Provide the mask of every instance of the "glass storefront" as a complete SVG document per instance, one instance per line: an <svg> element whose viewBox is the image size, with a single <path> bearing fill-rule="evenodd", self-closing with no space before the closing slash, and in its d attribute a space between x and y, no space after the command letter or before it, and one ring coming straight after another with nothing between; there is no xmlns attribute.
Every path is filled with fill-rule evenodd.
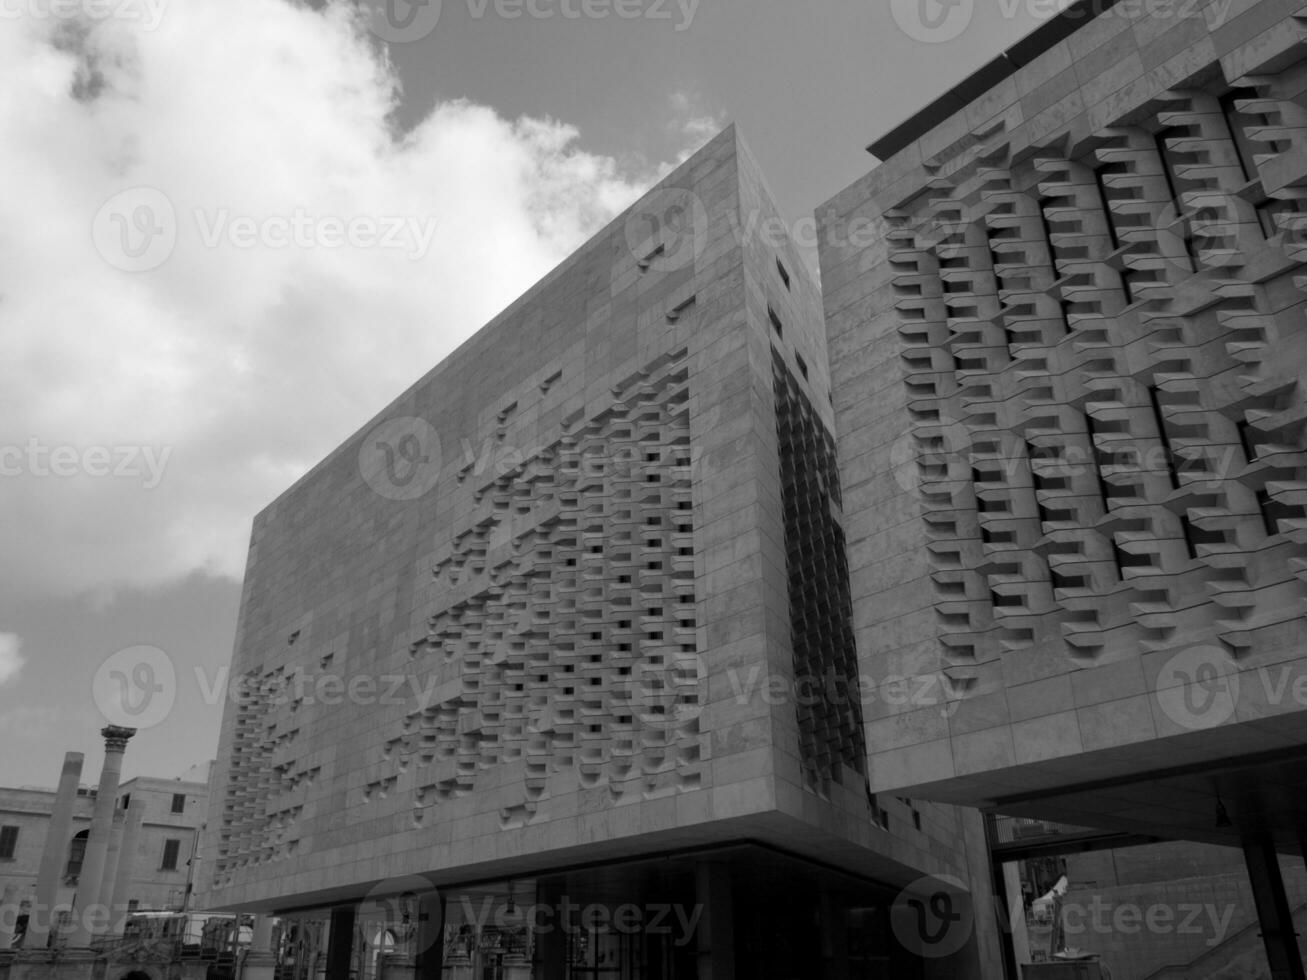
<svg viewBox="0 0 1307 980"><path fill-rule="evenodd" d="M274 933L274 949L277 954L276 980L323 980L326 972L326 947L325 942L329 925L329 915L325 911L282 917Z"/></svg>
<svg viewBox="0 0 1307 980"><path fill-rule="evenodd" d="M579 980L661 980L694 975L696 932L701 916L695 913L694 864L660 860L596 868L543 877L492 883L471 888L450 890L445 897L443 980L531 980L556 977Z"/></svg>
<svg viewBox="0 0 1307 980"><path fill-rule="evenodd" d="M439 974L442 980L695 980L701 957L732 966L733 975L757 980L859 980L877 978L912 980L920 976L921 963L896 944L889 925L894 890L758 846L742 845L706 852L695 852L440 890L438 924L423 934L418 928L420 897L412 893L364 903L354 909L348 978L332 976L327 966L331 916L328 909L282 918L279 980L407 980Z"/></svg>

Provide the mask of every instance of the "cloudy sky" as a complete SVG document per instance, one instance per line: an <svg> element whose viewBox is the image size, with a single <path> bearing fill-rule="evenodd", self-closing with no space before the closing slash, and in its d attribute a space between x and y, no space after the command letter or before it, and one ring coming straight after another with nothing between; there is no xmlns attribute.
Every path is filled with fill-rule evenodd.
<svg viewBox="0 0 1307 980"><path fill-rule="evenodd" d="M0 785L53 785L65 749L86 752L85 780L95 782L101 758L93 680L125 647L156 646L176 674L176 704L131 744L126 773L173 776L215 754L221 702L214 693L230 655L251 515L729 120L739 123L790 220L798 220L875 164L862 147L1030 29L1051 7L1047 1L915 0L485 0L354 0L3 0L0 4L0 743Z"/></svg>

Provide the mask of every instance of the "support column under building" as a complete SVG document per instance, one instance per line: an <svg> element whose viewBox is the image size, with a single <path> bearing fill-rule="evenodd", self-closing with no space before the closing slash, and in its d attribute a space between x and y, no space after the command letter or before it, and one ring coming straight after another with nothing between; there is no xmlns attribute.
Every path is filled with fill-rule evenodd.
<svg viewBox="0 0 1307 980"><path fill-rule="evenodd" d="M353 905L332 908L330 917L325 980L350 980L355 928L356 909Z"/></svg>
<svg viewBox="0 0 1307 980"><path fill-rule="evenodd" d="M820 905L820 939L822 963L821 980L849 980L849 975L847 931L843 904L826 889L822 890Z"/></svg>
<svg viewBox="0 0 1307 980"><path fill-rule="evenodd" d="M1243 849L1247 870L1260 924L1260 929L1272 980L1307 980L1297 942L1291 910L1284 887L1277 852L1270 838L1257 838L1244 841Z"/></svg>
<svg viewBox="0 0 1307 980"><path fill-rule="evenodd" d="M273 927L272 917L267 915L256 915L254 921L250 945L244 956L240 980L272 980L275 973L277 958L271 944Z"/></svg>
<svg viewBox="0 0 1307 980"><path fill-rule="evenodd" d="M697 928L696 944L698 968L698 980L735 980L734 929L730 874L726 865L710 862L702 862L696 866L696 902L701 912Z"/></svg>
<svg viewBox="0 0 1307 980"><path fill-rule="evenodd" d="M69 946L86 948L93 936L102 933L107 926L107 915L96 907L104 874L126 744L137 730L118 726L108 726L100 731L105 740L105 756L99 783L81 872L79 876L74 923L69 939Z"/></svg>
<svg viewBox="0 0 1307 980"><path fill-rule="evenodd" d="M1002 881L1003 889L999 896L1006 910L1006 924L1010 941L1010 953L1014 962L1010 964L1012 976L1017 977L1020 964L1029 964L1032 960L1024 901L1020 884L1019 864L1015 861L1002 863L999 875Z"/></svg>
<svg viewBox="0 0 1307 980"><path fill-rule="evenodd" d="M568 944L567 923L562 921L561 904L565 894L564 886L556 879L545 879L538 887L537 900L543 908L548 909L550 927L536 937L541 965L541 980L566 980L568 970L567 966Z"/></svg>
<svg viewBox="0 0 1307 980"><path fill-rule="evenodd" d="M443 970L445 902L440 892L431 892L419 896L417 944L415 959L415 971L417 980L441 980Z"/></svg>
<svg viewBox="0 0 1307 980"><path fill-rule="evenodd" d="M29 923L23 947L28 950L43 949L47 946L53 918L53 912L69 849L73 815L84 759L83 753L67 752L64 758L60 779L40 860L34 902L29 912Z"/></svg>
<svg viewBox="0 0 1307 980"><path fill-rule="evenodd" d="M109 903L113 916L112 934L121 934L125 925L138 853L140 832L145 810L145 802L137 797L130 801L124 817L124 826L117 865Z"/></svg>

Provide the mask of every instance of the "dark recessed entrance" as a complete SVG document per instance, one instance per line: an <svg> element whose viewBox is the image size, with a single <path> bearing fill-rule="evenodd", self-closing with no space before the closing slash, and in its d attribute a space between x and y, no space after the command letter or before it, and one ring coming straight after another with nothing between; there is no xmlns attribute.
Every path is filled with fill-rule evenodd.
<svg viewBox="0 0 1307 980"><path fill-rule="evenodd" d="M757 845L742 845L456 887L285 917L278 980L512 980L695 980L703 975L748 977L752 980L841 980L862 977L922 978L922 961L895 941L889 915L897 890ZM332 930L351 938L347 946L331 936Z"/></svg>

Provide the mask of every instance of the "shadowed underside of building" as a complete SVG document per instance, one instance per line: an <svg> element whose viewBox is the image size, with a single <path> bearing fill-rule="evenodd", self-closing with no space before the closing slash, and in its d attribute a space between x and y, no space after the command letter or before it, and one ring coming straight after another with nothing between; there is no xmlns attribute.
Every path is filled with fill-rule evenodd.
<svg viewBox="0 0 1307 980"><path fill-rule="evenodd" d="M1307 261L1307 11L1299 2L1256 1L1173 5L1080 4L870 148L886 162L818 210L858 656L898 675L946 674L950 711L880 701L866 709L871 789L1124 834L1243 846L1273 976L1302 977L1276 855L1300 850L1307 832L1307 444L1305 265ZM873 221L884 233L864 248L847 231Z"/></svg>

